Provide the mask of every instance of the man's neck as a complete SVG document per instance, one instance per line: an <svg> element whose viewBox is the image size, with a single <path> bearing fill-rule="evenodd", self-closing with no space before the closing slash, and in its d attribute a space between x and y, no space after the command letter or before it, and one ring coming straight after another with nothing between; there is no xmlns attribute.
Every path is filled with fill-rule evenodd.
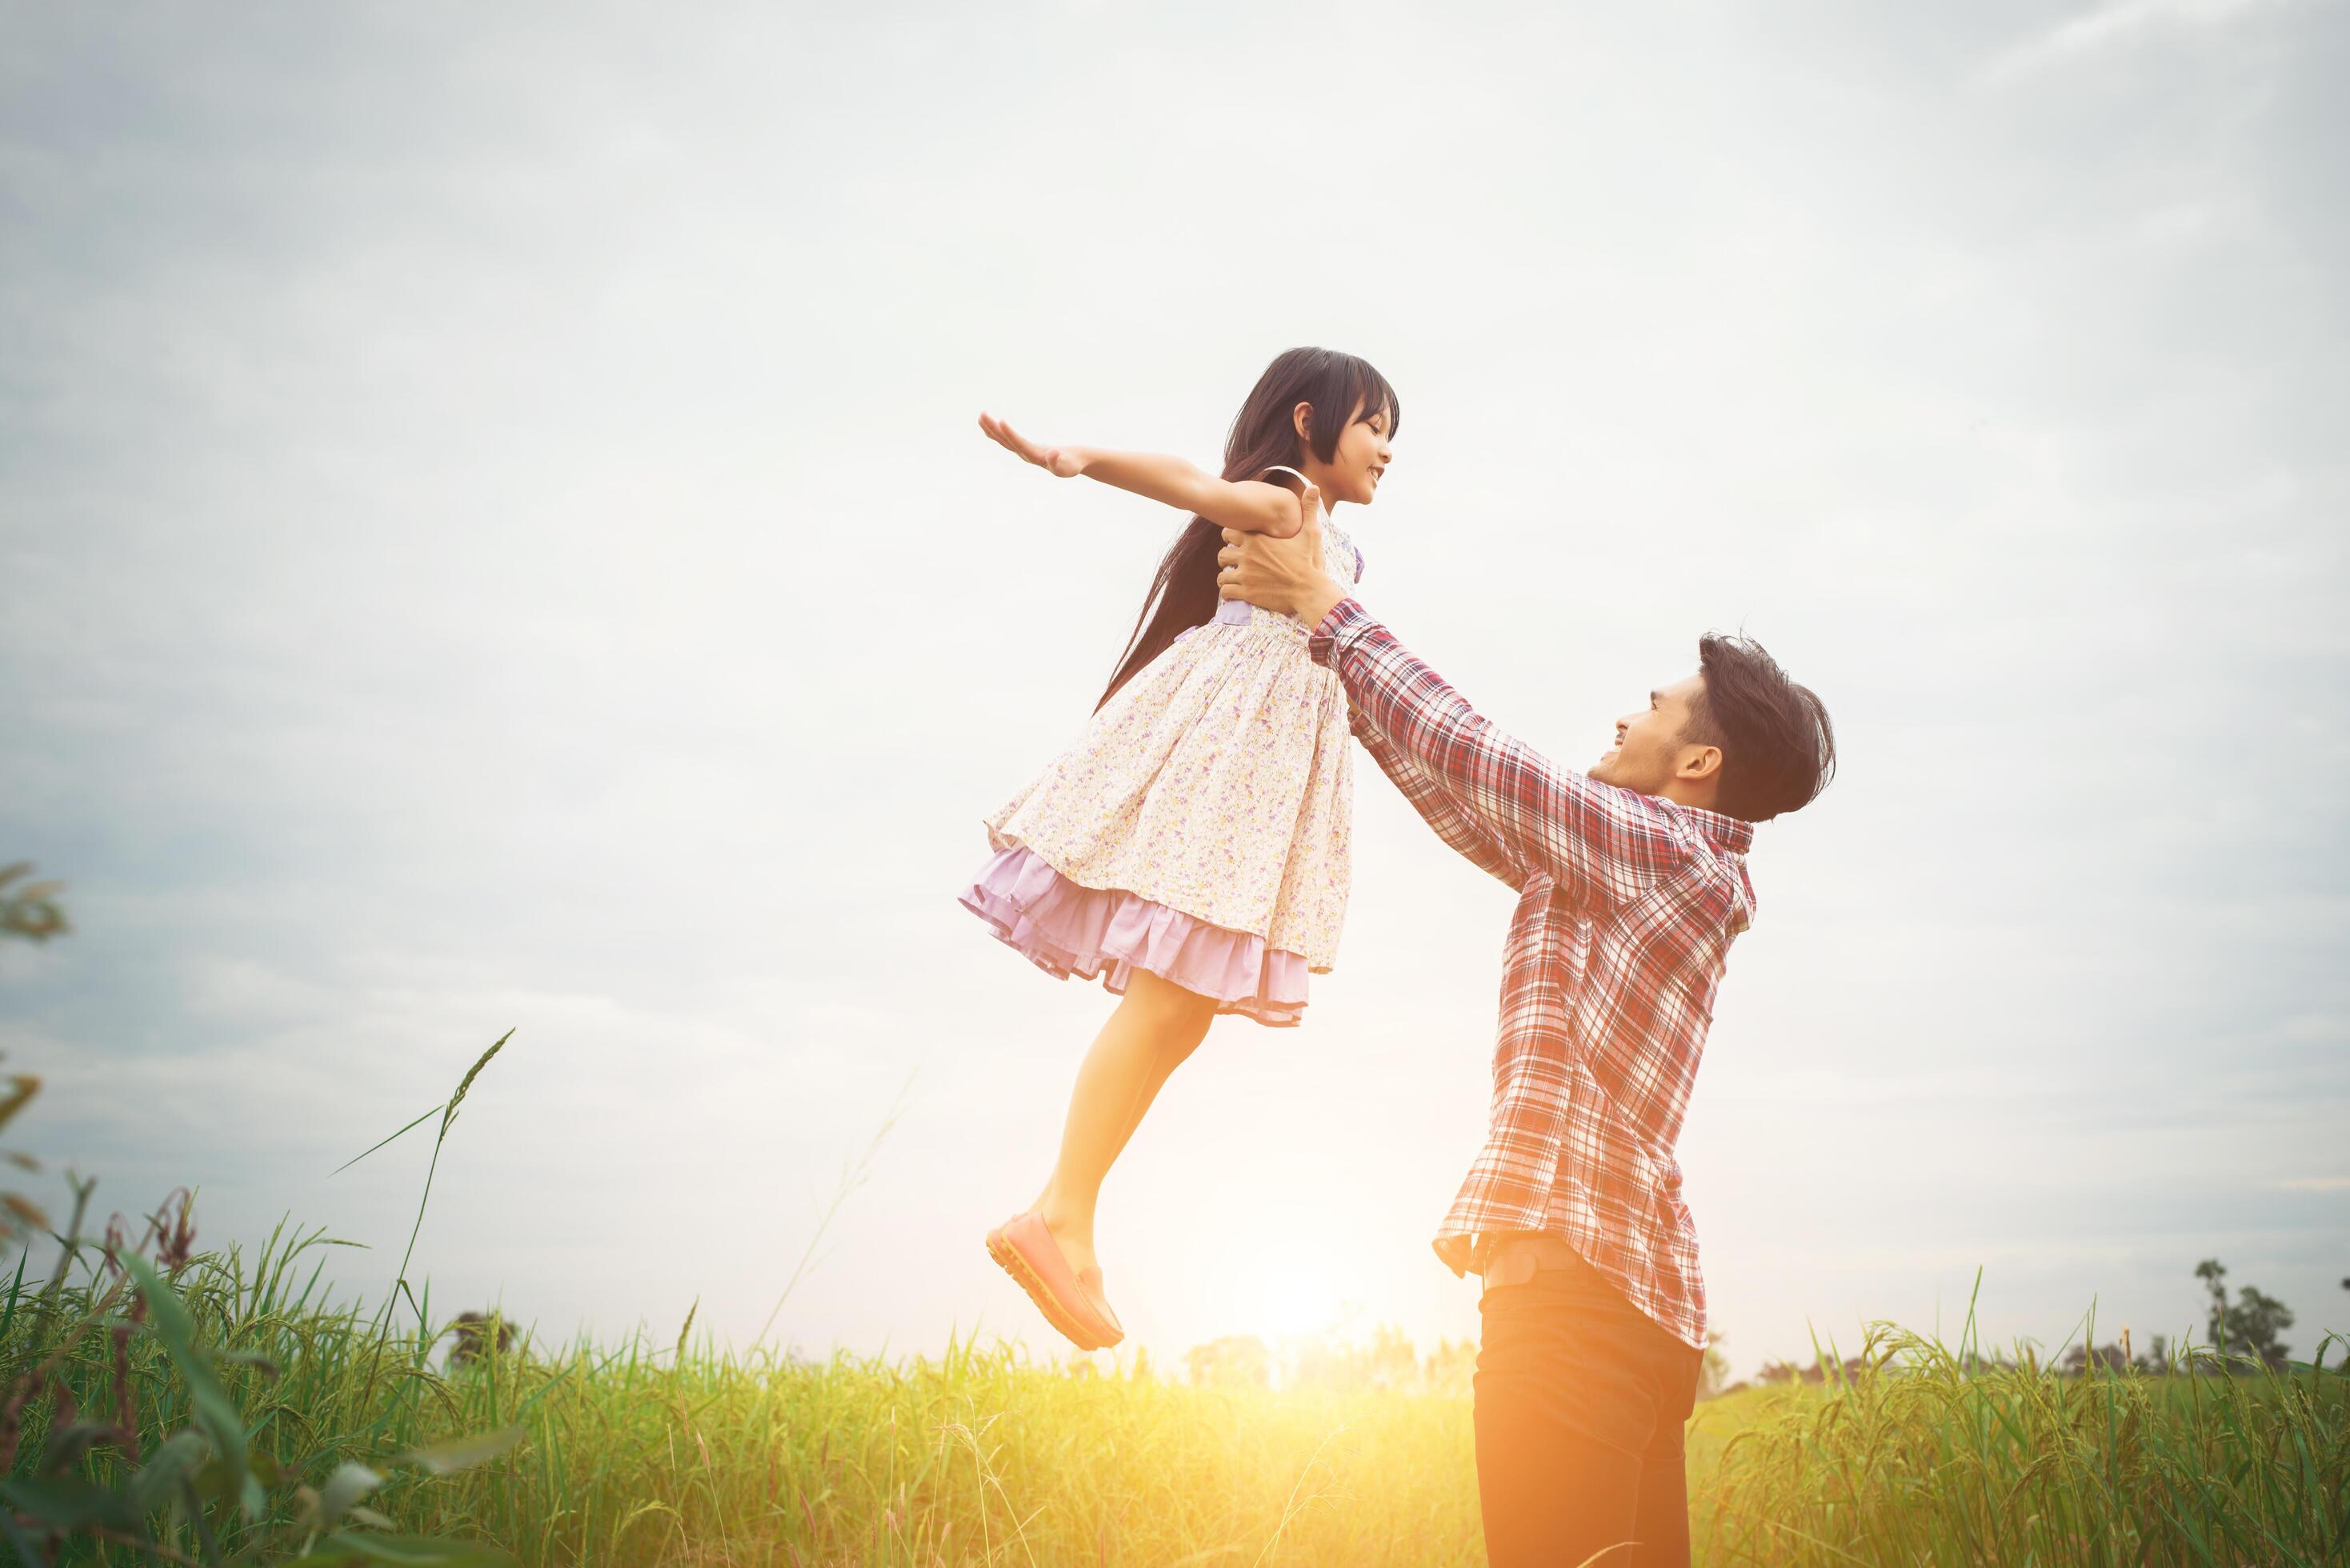
<svg viewBox="0 0 2350 1568"><path fill-rule="evenodd" d="M1717 813L1720 809L1716 803L1718 790L1711 786L1693 786L1681 779L1670 779L1662 789L1654 792L1657 797L1681 805Z"/></svg>

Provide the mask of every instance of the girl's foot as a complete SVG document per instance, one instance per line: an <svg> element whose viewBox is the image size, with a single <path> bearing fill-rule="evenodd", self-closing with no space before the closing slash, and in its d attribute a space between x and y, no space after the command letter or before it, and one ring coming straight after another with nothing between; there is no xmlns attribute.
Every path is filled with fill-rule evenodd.
<svg viewBox="0 0 2350 1568"><path fill-rule="evenodd" d="M1122 1341L1123 1330L1103 1294L1101 1272L1089 1262L1082 1270L1073 1267L1039 1214L1024 1212L988 1233L989 1254L1017 1281L1055 1330L1083 1350L1105 1348Z"/></svg>
<svg viewBox="0 0 2350 1568"><path fill-rule="evenodd" d="M1094 1247L1090 1222L1083 1228L1082 1234L1075 1224L1055 1217L1060 1209L1048 1192L1033 1205L1030 1211L1042 1220L1055 1245L1074 1272L1080 1274L1099 1265Z"/></svg>

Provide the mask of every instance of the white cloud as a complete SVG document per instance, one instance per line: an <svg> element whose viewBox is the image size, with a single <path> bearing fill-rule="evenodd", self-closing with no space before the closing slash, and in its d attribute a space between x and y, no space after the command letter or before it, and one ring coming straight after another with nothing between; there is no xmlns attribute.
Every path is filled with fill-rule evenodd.
<svg viewBox="0 0 2350 1568"><path fill-rule="evenodd" d="M1994 79L2009 79L2063 66L2084 58L2166 38L2186 38L2235 24L2263 9L2274 9L2291 0L2114 0L2074 16L1996 57L1989 72Z"/></svg>

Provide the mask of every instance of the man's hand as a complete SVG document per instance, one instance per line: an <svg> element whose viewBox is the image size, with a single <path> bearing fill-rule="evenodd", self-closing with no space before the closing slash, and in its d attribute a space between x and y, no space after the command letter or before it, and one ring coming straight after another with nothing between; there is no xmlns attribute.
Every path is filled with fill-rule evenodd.
<svg viewBox="0 0 2350 1568"><path fill-rule="evenodd" d="M1076 477L1087 470L1088 455L1084 449L1070 447L1046 447L1021 435L1001 418L983 412L979 417L980 427L991 439L1030 463L1042 467L1057 477Z"/></svg>
<svg viewBox="0 0 2350 1568"><path fill-rule="evenodd" d="M1347 594L1325 568L1318 492L1309 485L1300 501L1306 524L1298 535L1284 539L1226 528L1219 557L1218 590L1222 599L1238 599L1296 618L1309 627L1316 626Z"/></svg>

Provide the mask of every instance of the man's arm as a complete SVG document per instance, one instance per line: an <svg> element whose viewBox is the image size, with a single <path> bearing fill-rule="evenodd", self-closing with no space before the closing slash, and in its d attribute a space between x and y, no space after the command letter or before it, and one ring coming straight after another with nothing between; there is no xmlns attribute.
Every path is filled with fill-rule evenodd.
<svg viewBox="0 0 2350 1568"><path fill-rule="evenodd" d="M1455 851L1513 888L1523 887L1525 868L1509 856L1497 840L1468 819L1440 783L1422 771L1391 743L1350 704L1350 729L1393 784L1433 831Z"/></svg>
<svg viewBox="0 0 2350 1568"><path fill-rule="evenodd" d="M1307 643L1312 658L1336 670L1366 723L1443 790L1470 823L1492 839L1497 851L1530 872L1546 872L1578 904L1593 909L1627 902L1661 879L1687 853L1663 809L1650 798L1556 766L1494 726L1361 607L1323 568L1318 524L1311 520L1300 537L1282 541L1227 529L1219 559L1219 593L1295 616L1314 628ZM1310 487L1305 497L1306 515L1315 517Z"/></svg>
<svg viewBox="0 0 2350 1568"><path fill-rule="evenodd" d="M1255 540L1243 547L1242 532L1227 529L1220 556L1219 593L1225 598L1244 598L1292 615L1313 627L1347 594L1323 569L1317 492L1309 484L1300 501L1310 521L1300 541L1265 550ZM1458 852L1513 888L1523 888L1526 870L1493 836L1482 830L1463 815L1440 781L1417 765L1363 717L1350 699L1349 727L1399 789L1437 835Z"/></svg>
<svg viewBox="0 0 2350 1568"><path fill-rule="evenodd" d="M1650 798L1555 765L1490 722L1353 599L1337 601L1316 626L1308 643L1313 658L1336 670L1365 723L1442 788L1464 816L1515 863L1553 876L1573 901L1593 909L1628 902L1653 886L1686 857L1687 850L1664 813Z"/></svg>

